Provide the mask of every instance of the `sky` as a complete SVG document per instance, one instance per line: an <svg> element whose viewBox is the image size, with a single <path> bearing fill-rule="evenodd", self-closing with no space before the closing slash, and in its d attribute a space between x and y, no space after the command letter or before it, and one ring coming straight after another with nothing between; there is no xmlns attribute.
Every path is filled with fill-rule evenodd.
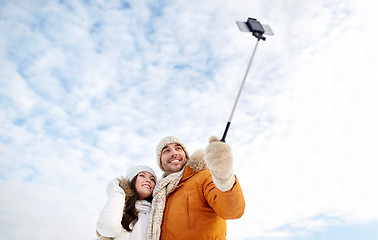
<svg viewBox="0 0 378 240"><path fill-rule="evenodd" d="M160 177L162 173L157 166L155 148L160 139L170 134L183 139L190 153L206 147L210 136L222 136L249 60L257 40L250 33L240 32L235 22L252 17L271 27L274 34L259 42L253 62L234 115L226 141L233 149L234 171L242 187L246 202L245 214L239 219L228 221L228 240L372 240L378 238L378 147L378 50L377 15L372 0L288 0L162 1L90 0L52 1L0 0L0 231L3 239L95 239L95 226L98 216L106 201L106 187L109 180L124 175L129 165L142 164L150 165Z"/></svg>

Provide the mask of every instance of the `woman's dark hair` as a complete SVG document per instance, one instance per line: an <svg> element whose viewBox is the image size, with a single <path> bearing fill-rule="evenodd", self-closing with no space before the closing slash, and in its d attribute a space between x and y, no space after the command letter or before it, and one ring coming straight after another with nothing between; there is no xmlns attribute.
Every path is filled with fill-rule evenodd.
<svg viewBox="0 0 378 240"><path fill-rule="evenodd" d="M125 229L130 232L132 230L129 225L134 225L135 223L138 219L138 213L135 206L136 201L139 200L139 197L135 187L135 183L138 176L138 173L131 181L127 181L128 184L133 193L132 196L126 196L126 199L121 223L124 229ZM145 200L152 202L152 196L151 196Z"/></svg>

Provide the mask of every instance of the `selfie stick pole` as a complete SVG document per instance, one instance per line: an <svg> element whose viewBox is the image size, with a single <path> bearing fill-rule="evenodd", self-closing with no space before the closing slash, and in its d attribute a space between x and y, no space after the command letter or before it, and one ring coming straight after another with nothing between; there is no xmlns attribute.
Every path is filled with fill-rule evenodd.
<svg viewBox="0 0 378 240"><path fill-rule="evenodd" d="M240 87L235 101L228 121L226 125L225 131L224 131L222 139L219 141L225 142L225 139L229 129L234 113L237 105L243 88L247 77L251 66L252 64L253 59L255 55L256 50L260 39L258 39L256 43L255 47L249 62Z"/></svg>
<svg viewBox="0 0 378 240"><path fill-rule="evenodd" d="M247 77L259 42L261 39L265 41L265 37L262 34L273 35L273 33L269 25L262 25L260 22L253 18L248 18L246 22L237 21L237 24L240 30L244 32L251 32L253 36L257 38L257 40L253 53L251 57L247 68L245 74L235 101L228 121L222 138L220 141L225 142L225 139L231 123L235 110L238 102Z"/></svg>

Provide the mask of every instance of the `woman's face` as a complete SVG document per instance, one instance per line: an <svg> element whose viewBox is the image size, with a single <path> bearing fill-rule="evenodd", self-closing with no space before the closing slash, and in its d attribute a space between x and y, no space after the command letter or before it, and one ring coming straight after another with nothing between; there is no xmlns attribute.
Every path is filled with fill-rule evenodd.
<svg viewBox="0 0 378 240"><path fill-rule="evenodd" d="M144 200L148 198L152 195L153 190L155 186L155 178L151 173L144 171L139 173L138 174L135 183L135 187L140 200Z"/></svg>

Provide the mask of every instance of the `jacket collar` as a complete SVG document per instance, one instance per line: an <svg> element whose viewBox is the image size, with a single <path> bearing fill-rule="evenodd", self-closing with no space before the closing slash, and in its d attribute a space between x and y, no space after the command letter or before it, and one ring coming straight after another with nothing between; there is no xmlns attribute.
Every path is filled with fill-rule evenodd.
<svg viewBox="0 0 378 240"><path fill-rule="evenodd" d="M195 172L194 172L192 168L191 168L187 165L186 165L184 170L183 175L179 183L179 185L184 182L185 182L194 175L197 173Z"/></svg>

